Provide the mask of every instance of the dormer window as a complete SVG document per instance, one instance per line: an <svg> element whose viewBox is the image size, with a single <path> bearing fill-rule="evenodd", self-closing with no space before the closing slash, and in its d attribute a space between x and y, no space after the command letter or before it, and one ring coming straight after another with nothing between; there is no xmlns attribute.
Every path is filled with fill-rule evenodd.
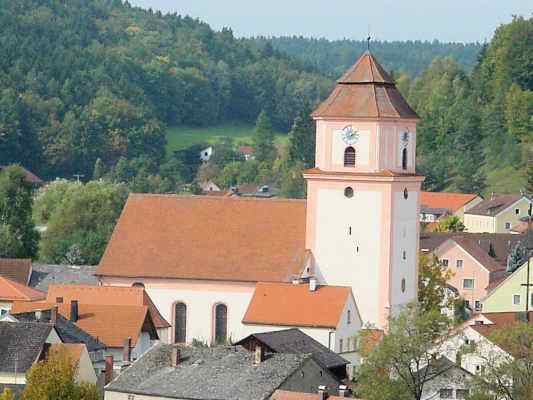
<svg viewBox="0 0 533 400"><path fill-rule="evenodd" d="M344 154L344 167L355 167L356 161L356 152L354 148L355 147L350 146L345 149Z"/></svg>

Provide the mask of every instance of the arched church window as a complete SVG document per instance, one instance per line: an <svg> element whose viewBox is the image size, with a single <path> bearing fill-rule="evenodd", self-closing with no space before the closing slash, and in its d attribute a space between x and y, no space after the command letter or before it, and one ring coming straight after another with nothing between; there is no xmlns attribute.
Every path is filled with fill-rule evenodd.
<svg viewBox="0 0 533 400"><path fill-rule="evenodd" d="M141 282L136 282L132 284L132 287L138 287L143 288L146 286Z"/></svg>
<svg viewBox="0 0 533 400"><path fill-rule="evenodd" d="M174 343L186 343L186 330L187 308L185 304L181 302L177 302L174 307Z"/></svg>
<svg viewBox="0 0 533 400"><path fill-rule="evenodd" d="M227 340L227 306L224 304L217 304L215 307L215 344L225 344Z"/></svg>
<svg viewBox="0 0 533 400"><path fill-rule="evenodd" d="M354 191L352 187L347 187L344 189L344 193L345 197L350 198L352 198L354 194ZM351 234L351 231L350 232Z"/></svg>
<svg viewBox="0 0 533 400"><path fill-rule="evenodd" d="M356 161L356 152L354 148L355 147L350 146L345 149L344 154L344 166L347 167L355 167Z"/></svg>
<svg viewBox="0 0 533 400"><path fill-rule="evenodd" d="M403 170L407 170L408 162L408 155L407 148L404 148L402 151L402 168Z"/></svg>
<svg viewBox="0 0 533 400"><path fill-rule="evenodd" d="M403 193L404 199L408 199L408 194L409 196L407 188L405 188Z"/></svg>

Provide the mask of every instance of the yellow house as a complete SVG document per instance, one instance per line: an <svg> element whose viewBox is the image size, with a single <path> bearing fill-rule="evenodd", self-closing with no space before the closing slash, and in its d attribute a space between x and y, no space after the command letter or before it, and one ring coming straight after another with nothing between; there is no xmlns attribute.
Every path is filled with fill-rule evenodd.
<svg viewBox="0 0 533 400"><path fill-rule="evenodd" d="M496 195L492 194L491 198L483 201L464 213L464 224L467 232L478 233L509 233L514 225L518 223L520 219L528 215L528 211L531 201L525 196L521 194L504 194Z"/></svg>
<svg viewBox="0 0 533 400"><path fill-rule="evenodd" d="M496 312L516 312L525 311L526 307L526 295L527 269L527 262L499 283L494 289L489 292L482 302L483 304L483 312L489 313ZM533 286L531 286L529 292L529 310L533 310ZM530 271L530 284L533 284L533 259L532 259Z"/></svg>

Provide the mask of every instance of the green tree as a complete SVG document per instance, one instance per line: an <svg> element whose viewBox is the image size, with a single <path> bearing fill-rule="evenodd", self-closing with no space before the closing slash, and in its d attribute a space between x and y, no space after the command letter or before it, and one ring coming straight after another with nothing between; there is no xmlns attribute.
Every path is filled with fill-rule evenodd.
<svg viewBox="0 0 533 400"><path fill-rule="evenodd" d="M418 300L421 310L426 311L434 310L439 311L444 307L453 308L454 300L453 296L447 297L446 293L447 287L447 283L453 275L451 271L442 267L436 256L420 253L419 257Z"/></svg>
<svg viewBox="0 0 533 400"><path fill-rule="evenodd" d="M0 394L0 400L13 400L15 399L11 390L12 389L6 388Z"/></svg>
<svg viewBox="0 0 533 400"><path fill-rule="evenodd" d="M312 111L308 103L305 103L297 118L296 118L289 134L289 160L293 163L300 162L303 164L303 168L309 168L313 166L315 161L315 144L316 140L315 133L315 124L310 115Z"/></svg>
<svg viewBox="0 0 533 400"><path fill-rule="evenodd" d="M434 232L461 232L465 230L465 227L459 217L451 215L452 216L446 216L439 219L436 224L434 228Z"/></svg>
<svg viewBox="0 0 533 400"><path fill-rule="evenodd" d="M96 385L84 383L85 384L77 384L75 380L76 376L76 366L69 354L67 350L64 346L58 346L50 349L46 358L34 364L26 374L26 384L22 394L22 400L47 400L51 399L62 400L98 400L99 398Z"/></svg>
<svg viewBox="0 0 533 400"><path fill-rule="evenodd" d="M33 189L30 183L26 179L25 175L21 168L17 166L9 166L0 170L0 234L6 242L3 246L0 257L11 257L18 258L29 257L33 258L37 254L39 235L35 228L32 218L33 194ZM12 243L9 247L5 244Z"/></svg>
<svg viewBox="0 0 533 400"><path fill-rule="evenodd" d="M517 269L522 266L527 259L527 250L525 245L520 241L515 244L515 245L508 254L506 267L506 271L512 273Z"/></svg>
<svg viewBox="0 0 533 400"><path fill-rule="evenodd" d="M420 400L426 383L430 381L442 372L438 367L440 361L433 355L439 353L441 344L448 335L449 320L436 309L424 310L414 304L409 304L403 311L389 319L388 332L383 338L370 352L365 358L360 368L357 381L356 392L357 397L369 400ZM365 341L364 336L369 333L364 332L361 341Z"/></svg>
<svg viewBox="0 0 533 400"><path fill-rule="evenodd" d="M254 140L255 157L258 162L272 162L275 156L274 137L274 133L270 119L265 111L261 111L256 121Z"/></svg>
<svg viewBox="0 0 533 400"><path fill-rule="evenodd" d="M302 162L297 162L293 167L289 167L285 166L282 173L281 185L280 190L281 192L281 196L288 198L304 198L306 191L305 181L303 177L303 166Z"/></svg>
<svg viewBox="0 0 533 400"><path fill-rule="evenodd" d="M483 361L484 367L479 374L476 374L474 382L474 392L470 399L475 400L529 400L533 398L533 324L525 322L516 322L490 333L489 339L507 352L511 357L504 356L499 352L476 351L476 348L472 349Z"/></svg>
<svg viewBox="0 0 533 400"><path fill-rule="evenodd" d="M104 181L92 181L85 184L71 183L70 187L52 213L48 221L48 228L41 240L40 258L46 262L55 263L61 263L71 261L81 264L98 264L126 200L128 192L127 187L122 184L115 184ZM41 196L41 201L47 202L46 192Z"/></svg>
<svg viewBox="0 0 533 400"><path fill-rule="evenodd" d="M105 174L105 166L101 158L97 158L97 159L94 166L92 177L93 180L97 180L103 178Z"/></svg>

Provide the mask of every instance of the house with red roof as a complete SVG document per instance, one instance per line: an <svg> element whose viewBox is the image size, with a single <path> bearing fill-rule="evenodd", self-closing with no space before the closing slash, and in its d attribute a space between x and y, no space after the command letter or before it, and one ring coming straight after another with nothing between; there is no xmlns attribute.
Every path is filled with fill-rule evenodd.
<svg viewBox="0 0 533 400"><path fill-rule="evenodd" d="M32 301L43 300L47 294L40 291L29 287L13 280L0 276L0 317L1 317L9 313L15 301Z"/></svg>
<svg viewBox="0 0 533 400"><path fill-rule="evenodd" d="M443 216L452 215L456 216L463 220L463 214L467 211L484 200L477 194L443 192L429 192L421 191L421 197L420 222L429 223L433 223Z"/></svg>

